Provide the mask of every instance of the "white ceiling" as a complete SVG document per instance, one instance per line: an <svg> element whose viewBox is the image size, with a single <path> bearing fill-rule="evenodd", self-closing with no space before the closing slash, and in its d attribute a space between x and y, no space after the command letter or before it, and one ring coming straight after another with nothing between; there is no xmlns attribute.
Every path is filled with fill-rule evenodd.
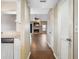
<svg viewBox="0 0 79 59"><path fill-rule="evenodd" d="M29 0L29 4L30 8L51 8L55 6L58 0L46 0L46 2L40 2L40 0Z"/></svg>
<svg viewBox="0 0 79 59"><path fill-rule="evenodd" d="M30 10L30 14L48 14L49 9L47 8L48 9L44 8L46 9L42 8L44 9L40 8L40 9L35 8L31 8Z"/></svg>
<svg viewBox="0 0 79 59"><path fill-rule="evenodd" d="M37 13L43 14L47 14L50 8L54 8L56 4L58 1L59 0L46 0L46 2L40 2L40 0L28 0L31 11L31 14L39 14Z"/></svg>
<svg viewBox="0 0 79 59"><path fill-rule="evenodd" d="M46 2L40 2L40 0L28 0L28 4L30 8L30 13L33 14L47 14L50 8L54 8L54 7L58 1L59 0L46 0ZM18 0L1 0L1 11L5 12L9 11L7 12L12 11L14 11L12 12L16 11L16 1Z"/></svg>

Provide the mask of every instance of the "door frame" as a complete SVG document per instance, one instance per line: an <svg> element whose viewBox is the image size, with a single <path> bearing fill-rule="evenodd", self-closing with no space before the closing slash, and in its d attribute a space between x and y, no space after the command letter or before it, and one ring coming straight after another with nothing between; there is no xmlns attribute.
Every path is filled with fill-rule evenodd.
<svg viewBox="0 0 79 59"><path fill-rule="evenodd" d="M70 8L69 11L70 9L70 17L71 27L70 32L71 44L71 48L69 52L70 52L69 54L69 56L70 54L69 59L75 59L73 57L74 53L73 55L73 48L74 50L73 46L74 48L74 42L73 44L74 40L74 0L70 0L69 2L70 6L69 4Z"/></svg>
<svg viewBox="0 0 79 59"><path fill-rule="evenodd" d="M76 21L78 21L78 0L73 0L73 59L75 59L75 54L74 56L75 53L74 54L75 45L75 41L74 43L75 39L76 39L78 42L78 38L77 36L77 40L75 37L75 32L78 32L78 23L76 28L75 20ZM78 54L76 53L77 55L76 57L78 58ZM77 46L78 48L78 43L77 41ZM76 47L77 51L76 52L78 52L78 50ZM77 16L77 20L76 18ZM76 34L78 35L78 33ZM76 5L77 5L77 6L76 7Z"/></svg>

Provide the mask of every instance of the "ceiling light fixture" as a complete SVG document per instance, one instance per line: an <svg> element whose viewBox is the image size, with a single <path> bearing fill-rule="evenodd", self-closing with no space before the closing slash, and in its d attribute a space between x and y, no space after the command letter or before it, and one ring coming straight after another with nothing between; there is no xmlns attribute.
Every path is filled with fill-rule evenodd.
<svg viewBox="0 0 79 59"><path fill-rule="evenodd" d="M40 0L40 2L46 2L46 0Z"/></svg>

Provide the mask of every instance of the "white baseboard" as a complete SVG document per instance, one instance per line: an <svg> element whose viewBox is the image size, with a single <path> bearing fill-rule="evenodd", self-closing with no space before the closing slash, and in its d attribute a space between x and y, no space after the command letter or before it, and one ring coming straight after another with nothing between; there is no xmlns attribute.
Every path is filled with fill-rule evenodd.
<svg viewBox="0 0 79 59"><path fill-rule="evenodd" d="M31 54L31 50L28 55L27 59L29 59Z"/></svg>
<svg viewBox="0 0 79 59"><path fill-rule="evenodd" d="M48 46L51 48L51 46L47 41Z"/></svg>
<svg viewBox="0 0 79 59"><path fill-rule="evenodd" d="M47 43L50 48L51 48L54 55L56 59L58 59L57 55L55 54L54 50L48 42Z"/></svg>
<svg viewBox="0 0 79 59"><path fill-rule="evenodd" d="M56 59L58 59L58 58L54 52L53 53Z"/></svg>

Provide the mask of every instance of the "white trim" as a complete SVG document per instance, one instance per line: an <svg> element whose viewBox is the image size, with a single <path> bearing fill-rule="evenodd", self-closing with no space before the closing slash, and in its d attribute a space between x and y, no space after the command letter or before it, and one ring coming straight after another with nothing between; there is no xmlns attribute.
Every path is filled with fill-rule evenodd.
<svg viewBox="0 0 79 59"><path fill-rule="evenodd" d="M4 14L15 15L16 15L16 11L0 11Z"/></svg>
<svg viewBox="0 0 79 59"><path fill-rule="evenodd" d="M54 50L48 42L47 43L50 48L51 48L54 55L56 59L58 59L57 55L55 54Z"/></svg>
<svg viewBox="0 0 79 59"><path fill-rule="evenodd" d="M48 46L51 48L51 46L47 41Z"/></svg>
<svg viewBox="0 0 79 59"><path fill-rule="evenodd" d="M58 59L57 55L53 52L54 55L56 59Z"/></svg>
<svg viewBox="0 0 79 59"><path fill-rule="evenodd" d="M30 59L31 51L30 51L27 57L27 59Z"/></svg>

